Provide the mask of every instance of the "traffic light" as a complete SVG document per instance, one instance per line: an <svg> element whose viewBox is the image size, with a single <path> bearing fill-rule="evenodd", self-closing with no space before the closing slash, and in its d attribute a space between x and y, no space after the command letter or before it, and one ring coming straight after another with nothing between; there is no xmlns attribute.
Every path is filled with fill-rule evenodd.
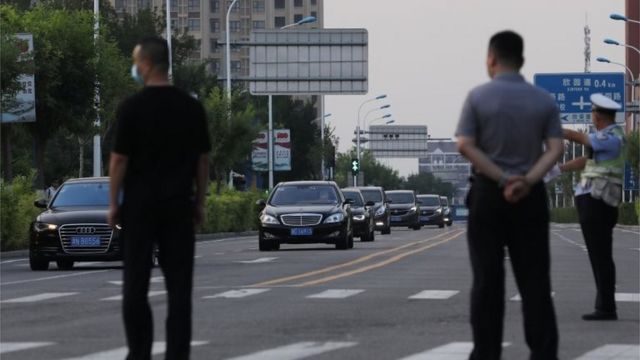
<svg viewBox="0 0 640 360"><path fill-rule="evenodd" d="M351 169L353 176L357 176L360 171L360 164L358 159L352 159L351 164Z"/></svg>

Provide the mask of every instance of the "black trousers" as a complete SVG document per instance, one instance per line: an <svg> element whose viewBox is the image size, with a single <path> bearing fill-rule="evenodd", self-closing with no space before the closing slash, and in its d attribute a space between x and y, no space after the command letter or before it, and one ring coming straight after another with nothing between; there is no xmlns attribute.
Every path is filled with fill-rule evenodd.
<svg viewBox="0 0 640 360"><path fill-rule="evenodd" d="M594 199L589 193L575 197L581 227L587 248L591 265L595 280L597 292L595 304L595 309L607 312L616 312L615 295L615 284L616 280L615 266L612 253L613 229L617 221L618 215L618 208L607 205L601 199Z"/></svg>
<svg viewBox="0 0 640 360"><path fill-rule="evenodd" d="M165 280L165 285L168 295L168 313L166 321L166 359L177 360L189 359L191 335L193 270L195 240L192 207L185 211L177 211L168 207L142 210L127 209L125 205L123 212L124 258L123 313L127 342L129 349L127 360L150 360L153 340L153 318L148 299L149 284L152 265L153 244L157 244L159 251L159 261Z"/></svg>
<svg viewBox="0 0 640 360"><path fill-rule="evenodd" d="M542 183L536 184L528 196L516 204L508 204L496 182L477 176L473 183L467 199L469 209L468 232L468 243L473 276L471 299L471 321L474 345L470 358L475 360L484 359L500 360L502 348L505 288L505 246L508 250L516 281L522 301L522 310L524 319L525 339L531 351L530 359L551 360L557 359L558 335L554 308L551 296L549 236L549 219L545 187Z"/></svg>

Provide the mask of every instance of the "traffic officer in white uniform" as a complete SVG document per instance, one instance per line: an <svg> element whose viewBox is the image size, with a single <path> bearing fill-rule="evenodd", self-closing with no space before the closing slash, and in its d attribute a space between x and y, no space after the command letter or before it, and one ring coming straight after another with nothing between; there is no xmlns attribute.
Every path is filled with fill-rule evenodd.
<svg viewBox="0 0 640 360"><path fill-rule="evenodd" d="M592 121L596 131L588 134L566 129L564 129L564 138L571 141L587 146L589 156L575 159L559 166L561 171L582 171L580 180L575 189L575 201L596 284L597 292L594 312L583 315L583 320L617 320L615 297L615 266L612 253L613 230L618 218L618 206L621 201L624 164L624 131L615 122L615 112L621 109L621 105L602 94L593 94L591 98L592 106Z"/></svg>

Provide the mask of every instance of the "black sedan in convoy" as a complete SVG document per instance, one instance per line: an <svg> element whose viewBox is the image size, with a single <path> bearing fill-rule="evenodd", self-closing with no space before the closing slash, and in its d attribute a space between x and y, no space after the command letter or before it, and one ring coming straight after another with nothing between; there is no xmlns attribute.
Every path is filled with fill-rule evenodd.
<svg viewBox="0 0 640 360"><path fill-rule="evenodd" d="M347 249L353 247L352 215L350 205L351 201L345 199L339 188L333 181L298 181L280 183L275 187L266 201L258 200L260 226L259 231L259 251L278 250L283 243L296 244L322 243L335 245L336 249Z"/></svg>
<svg viewBox="0 0 640 360"><path fill-rule="evenodd" d="M365 202L363 196L358 188L346 188L341 190L346 199L351 201L352 220L354 236L360 238L362 242L369 242L375 240L375 233L374 212L373 207L375 203L373 201Z"/></svg>
<svg viewBox="0 0 640 360"><path fill-rule="evenodd" d="M69 180L62 184L49 203L44 200L36 200L34 206L47 209L40 214L30 226L29 261L32 270L47 270L51 261L56 261L58 268L65 270L71 269L76 261L113 261L122 260L120 237L120 228L112 229L107 222L107 217L109 201L109 178L105 177L98 178L83 178Z"/></svg>
<svg viewBox="0 0 640 360"><path fill-rule="evenodd" d="M375 229L381 231L381 234L390 234L391 230L389 205L383 187L378 187L371 186L367 187L360 187L358 188L361 192L364 198L365 202L374 201L374 211Z"/></svg>
<svg viewBox="0 0 640 360"><path fill-rule="evenodd" d="M444 210L441 204L441 199L439 195L423 194L417 196L421 202L420 221L422 225L436 225L440 228L443 228L445 224Z"/></svg>
<svg viewBox="0 0 640 360"><path fill-rule="evenodd" d="M419 218L420 206L413 190L393 190L385 192L388 200L391 213L390 222L392 226L405 226L419 231L421 227L420 219Z"/></svg>
<svg viewBox="0 0 640 360"><path fill-rule="evenodd" d="M453 222L453 215L451 209L449 205L448 198L444 196L440 196L441 204L443 209L443 213L444 221L447 226L452 226Z"/></svg>

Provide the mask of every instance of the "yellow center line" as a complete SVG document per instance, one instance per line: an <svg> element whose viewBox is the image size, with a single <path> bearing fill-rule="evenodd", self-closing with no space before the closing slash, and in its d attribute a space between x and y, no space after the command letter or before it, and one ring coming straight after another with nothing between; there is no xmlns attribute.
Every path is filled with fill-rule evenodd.
<svg viewBox="0 0 640 360"><path fill-rule="evenodd" d="M300 274L271 280L247 286L249 287L260 287L269 286L286 282L296 280L321 274L357 264L367 261L373 258L385 255L389 253L404 249L405 248L413 246L445 236L456 231L448 231L448 232L437 235L433 237L410 243L387 250L382 251L358 258L352 261L316 270Z"/></svg>
<svg viewBox="0 0 640 360"><path fill-rule="evenodd" d="M466 232L462 231L452 236L447 238L420 248L412 250L402 253L383 261L342 273L294 285L295 287L300 287L316 285L332 281L338 279L354 275L378 268L385 266L398 261L405 257L428 249L452 240Z"/></svg>

